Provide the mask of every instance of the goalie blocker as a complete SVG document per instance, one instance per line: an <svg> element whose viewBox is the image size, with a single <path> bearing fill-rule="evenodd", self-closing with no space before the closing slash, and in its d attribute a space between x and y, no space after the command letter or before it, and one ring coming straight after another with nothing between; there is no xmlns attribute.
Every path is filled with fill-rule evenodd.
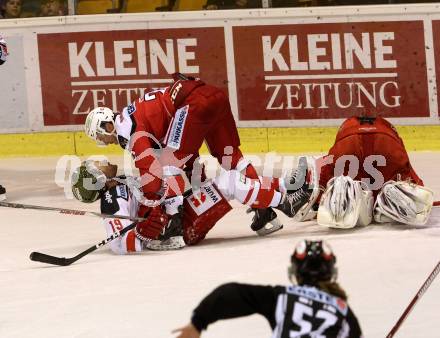
<svg viewBox="0 0 440 338"><path fill-rule="evenodd" d="M207 183L201 186L199 191L192 194L184 200L184 215L183 219L184 237L186 244L191 245L199 243L219 220L232 209L229 203L221 193L214 183L208 181Z"/></svg>

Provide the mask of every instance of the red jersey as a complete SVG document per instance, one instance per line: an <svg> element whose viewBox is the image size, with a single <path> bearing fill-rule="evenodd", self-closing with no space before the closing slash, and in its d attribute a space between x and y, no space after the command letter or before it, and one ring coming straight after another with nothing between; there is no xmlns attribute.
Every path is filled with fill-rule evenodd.
<svg viewBox="0 0 440 338"><path fill-rule="evenodd" d="M327 183L335 174L335 164L341 156L348 155L354 155L359 161L359 165L357 173L354 179L357 180L372 178L366 169L366 159L371 155L380 155L384 157L386 161L384 164L376 163L375 168L383 175L384 183L390 180L397 180L399 175L401 180L409 179L418 185L423 185L422 180L416 174L411 165L403 142L394 126L389 122L383 118L379 117L375 118L363 118L353 117L344 121L337 133L335 143L329 151L328 155L323 157L322 161L328 160L333 156L331 163L322 166L320 178L320 186L325 187ZM345 164L344 173L346 176L349 170Z"/></svg>
<svg viewBox="0 0 440 338"><path fill-rule="evenodd" d="M149 92L128 106L116 117L115 124L117 134L120 145L125 149L128 143L136 165L140 172L142 185L145 197L149 199L158 199L161 194L163 167L166 166L182 167L184 162L179 161L170 152L163 154L159 157L155 154L154 149L160 149L165 142L165 139L177 110L183 105L186 97L196 88L204 84L200 81L190 81L181 80L174 82L172 86L160 90Z"/></svg>

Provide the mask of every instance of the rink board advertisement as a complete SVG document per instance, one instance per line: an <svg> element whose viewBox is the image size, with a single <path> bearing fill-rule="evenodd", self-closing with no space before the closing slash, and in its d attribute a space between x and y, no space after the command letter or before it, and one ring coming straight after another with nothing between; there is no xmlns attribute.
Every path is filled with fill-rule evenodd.
<svg viewBox="0 0 440 338"><path fill-rule="evenodd" d="M145 92L167 86L174 71L197 77L226 91L239 127L262 127L337 126L350 115L379 114L398 124L439 124L438 89L440 64L440 8L429 4L421 6L363 6L358 8L340 7L336 13L331 7L306 9L302 8L262 10L149 13L130 15L105 15L34 19L11 21L0 21L0 31L11 44L15 62L22 71L9 72L5 78L20 78L21 88L9 81L1 85L14 94L2 101L8 104L7 112L1 110L0 115L7 124L0 126L0 132L61 131L81 131L87 113L96 106L107 106L117 112ZM23 40L22 48L13 48L18 36Z"/></svg>
<svg viewBox="0 0 440 338"><path fill-rule="evenodd" d="M47 34L38 34L38 45L40 65L44 126L83 124L88 111L98 106L106 106L116 111L120 111L135 99L143 96L144 92L167 86L171 81L171 74L179 72L203 79L228 91L223 80L227 78L223 28L173 29L114 31L110 35L107 31ZM215 60L216 66L212 67L212 60Z"/></svg>
<svg viewBox="0 0 440 338"><path fill-rule="evenodd" d="M240 120L276 120L344 118L357 114L372 114L379 112L386 117L429 117L428 89L423 21L401 21L397 22L354 23L343 24L339 23L237 27L233 27L234 41L234 51L237 86L237 96Z"/></svg>

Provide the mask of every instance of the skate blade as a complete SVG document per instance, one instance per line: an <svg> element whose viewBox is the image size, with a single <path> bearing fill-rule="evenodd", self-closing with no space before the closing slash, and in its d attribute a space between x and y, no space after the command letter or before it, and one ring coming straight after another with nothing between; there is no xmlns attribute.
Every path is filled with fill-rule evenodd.
<svg viewBox="0 0 440 338"><path fill-rule="evenodd" d="M155 240L150 241L144 245L146 248L153 251L159 251L176 250L181 249L186 246L185 242L184 241L183 236L175 236L163 241Z"/></svg>
<svg viewBox="0 0 440 338"><path fill-rule="evenodd" d="M266 236L277 231L282 229L283 227L283 226L279 220L277 219L279 218L276 218L262 228L256 231L257 235L262 236Z"/></svg>

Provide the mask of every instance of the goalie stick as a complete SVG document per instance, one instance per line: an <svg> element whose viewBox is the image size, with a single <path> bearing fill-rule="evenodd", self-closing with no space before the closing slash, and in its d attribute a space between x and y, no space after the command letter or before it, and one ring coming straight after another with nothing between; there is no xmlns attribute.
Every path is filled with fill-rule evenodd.
<svg viewBox="0 0 440 338"><path fill-rule="evenodd" d="M70 265L85 256L110 242L126 233L136 227L137 222L134 222L123 229L115 232L106 239L94 245L73 257L69 258L61 257L54 256L38 252L33 252L30 254L30 258L32 261L36 261L49 264L61 266L66 266Z"/></svg>
<svg viewBox="0 0 440 338"><path fill-rule="evenodd" d="M392 338L398 330L401 325L406 318L414 307L417 302L423 295L429 287L440 271L440 261L439 261L432 272L431 273L420 288L415 296L405 310L401 316L386 337L388 338Z"/></svg>
<svg viewBox="0 0 440 338"><path fill-rule="evenodd" d="M95 216L103 218L114 218L123 219L140 222L147 219L139 217L134 217L119 215L104 214L96 212L80 210L71 209L67 209L52 207L41 206L24 204L4 202L0 202L0 207L4 207L25 209L29 209L47 211L55 211L64 214L79 216Z"/></svg>

